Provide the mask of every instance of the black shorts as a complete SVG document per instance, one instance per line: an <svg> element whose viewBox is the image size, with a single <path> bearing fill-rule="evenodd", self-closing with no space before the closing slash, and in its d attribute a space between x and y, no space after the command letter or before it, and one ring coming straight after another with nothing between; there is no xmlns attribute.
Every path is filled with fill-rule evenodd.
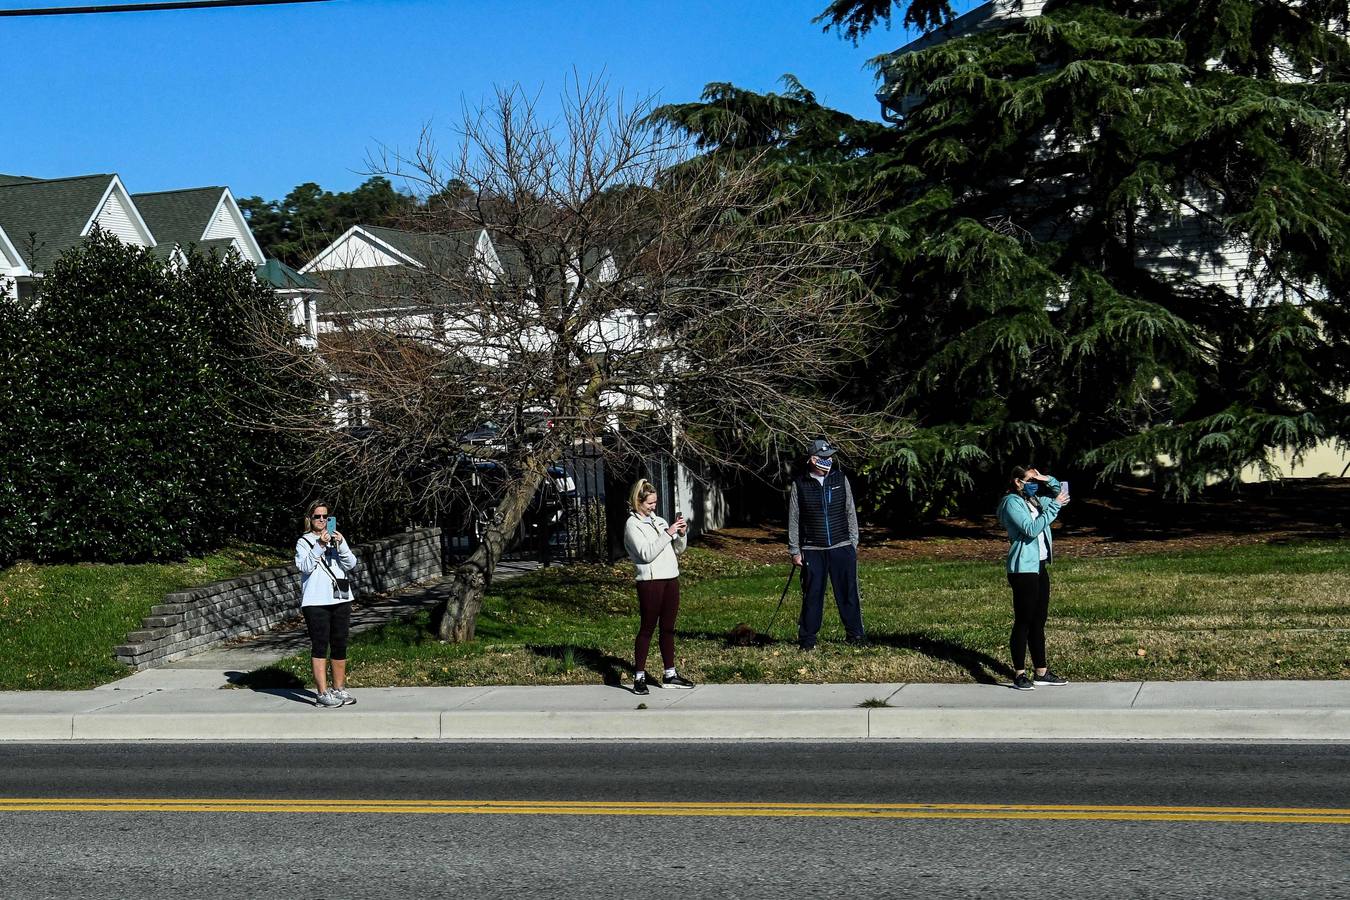
<svg viewBox="0 0 1350 900"><path fill-rule="evenodd" d="M301 607L305 618L311 643L311 654L313 658L330 658L334 660L346 660L352 604L348 601L336 604Z"/></svg>

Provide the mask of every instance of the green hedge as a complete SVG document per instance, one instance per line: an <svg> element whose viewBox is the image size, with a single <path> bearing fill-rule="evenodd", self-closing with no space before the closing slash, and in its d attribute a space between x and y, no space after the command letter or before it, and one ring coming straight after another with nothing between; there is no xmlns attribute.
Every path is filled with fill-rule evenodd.
<svg viewBox="0 0 1350 900"><path fill-rule="evenodd" d="M293 440L270 428L281 398L309 396L296 375L269 355L256 338L258 324L282 336L290 326L273 291L256 281L249 266L237 260L193 253L185 266L171 266L144 249L128 247L107 233L100 232L62 256L45 276L33 301L0 303L0 564L13 560L130 562L182 558L240 539L274 542L294 532L306 488L293 469L300 453Z"/></svg>

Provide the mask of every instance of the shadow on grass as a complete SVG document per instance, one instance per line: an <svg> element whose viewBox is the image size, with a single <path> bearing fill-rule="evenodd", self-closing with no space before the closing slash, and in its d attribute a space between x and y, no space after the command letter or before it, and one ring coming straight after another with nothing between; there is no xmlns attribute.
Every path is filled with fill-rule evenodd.
<svg viewBox="0 0 1350 900"><path fill-rule="evenodd" d="M620 687L622 673L630 668L630 662L594 648L571 645L535 645L531 644L526 647L532 653L541 657L555 660L565 667L575 665L581 666L600 675L606 686Z"/></svg>
<svg viewBox="0 0 1350 900"><path fill-rule="evenodd" d="M888 634L868 633L868 639L872 644L914 651L934 659L953 663L966 670L974 681L981 684L1000 684L1012 679L1014 672L1009 665L984 653L951 641L939 639L916 633Z"/></svg>
<svg viewBox="0 0 1350 900"><path fill-rule="evenodd" d="M916 633L888 634L868 633L868 641L874 645L914 651L934 659L953 663L966 670L975 682L983 684L1001 684L1012 679L1014 673L1009 665L984 653L951 641L939 639ZM703 631L677 631L677 638L721 642L728 648L745 647L765 647L780 643L789 643L755 631L747 626L743 630L739 626L726 633Z"/></svg>
<svg viewBox="0 0 1350 900"><path fill-rule="evenodd" d="M727 632L693 631L676 630L677 638L689 640L703 640L722 643L725 648L766 647L780 643L779 639L758 631L744 623L739 623Z"/></svg>

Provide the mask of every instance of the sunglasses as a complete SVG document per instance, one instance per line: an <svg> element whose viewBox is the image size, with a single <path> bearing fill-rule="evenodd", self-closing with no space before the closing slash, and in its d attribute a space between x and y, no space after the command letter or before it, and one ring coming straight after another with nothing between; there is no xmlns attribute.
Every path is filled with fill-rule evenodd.
<svg viewBox="0 0 1350 900"><path fill-rule="evenodd" d="M310 518L314 520L327 518L327 514L313 514Z"/></svg>

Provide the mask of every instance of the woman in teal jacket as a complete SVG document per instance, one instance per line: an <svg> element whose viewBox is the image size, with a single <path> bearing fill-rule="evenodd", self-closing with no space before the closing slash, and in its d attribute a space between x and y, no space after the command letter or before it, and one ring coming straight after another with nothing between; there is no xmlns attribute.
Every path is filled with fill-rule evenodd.
<svg viewBox="0 0 1350 900"><path fill-rule="evenodd" d="M1069 499L1056 479L1038 472L1034 467L1018 467L1012 470L1006 492L998 508L998 519L1007 531L1010 545L1006 565L1007 578L1013 593L1014 619L1011 632L1010 646L1015 674L1013 687L1019 690L1034 690L1036 686L1054 686L1067 684L1067 680L1053 673L1047 666L1045 650L1045 625L1047 620L1050 591L1049 564L1053 562L1053 542L1051 524ZM1028 678L1025 668L1025 655L1030 648L1035 676Z"/></svg>

